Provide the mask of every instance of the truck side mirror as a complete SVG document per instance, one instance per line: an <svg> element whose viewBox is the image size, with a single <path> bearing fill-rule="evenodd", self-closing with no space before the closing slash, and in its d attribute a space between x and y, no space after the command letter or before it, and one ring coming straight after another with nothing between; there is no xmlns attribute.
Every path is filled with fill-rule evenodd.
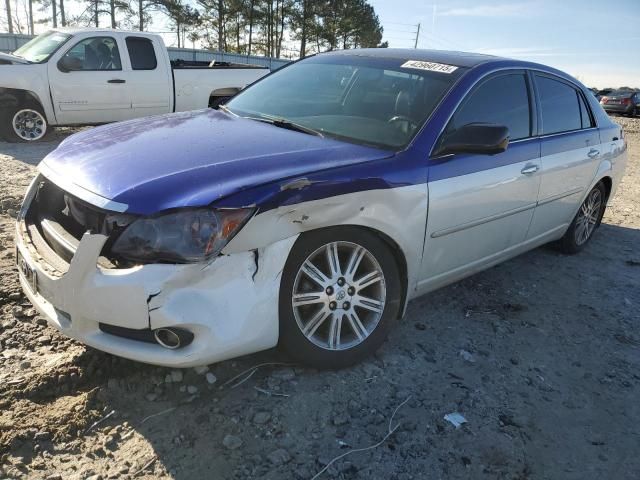
<svg viewBox="0 0 640 480"><path fill-rule="evenodd" d="M60 59L58 63L58 68L61 72L68 73L68 72L82 70L82 64L81 60L76 57L66 55Z"/></svg>

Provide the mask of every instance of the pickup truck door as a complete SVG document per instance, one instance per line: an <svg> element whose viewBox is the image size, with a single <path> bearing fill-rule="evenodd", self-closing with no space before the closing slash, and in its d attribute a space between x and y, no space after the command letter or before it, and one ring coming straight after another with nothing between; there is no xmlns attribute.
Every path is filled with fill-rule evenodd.
<svg viewBox="0 0 640 480"><path fill-rule="evenodd" d="M157 41L153 41L149 38L133 36L127 36L125 42L131 69L130 76L130 87L132 102L131 118L134 118L170 112L173 93L173 82L171 76L171 66L168 59L168 55L164 46ZM207 106L202 104L202 108Z"/></svg>
<svg viewBox="0 0 640 480"><path fill-rule="evenodd" d="M49 62L48 71L51 95L58 125L82 124L96 124L117 121L130 118L131 114L130 69L121 60L122 45L116 38L106 35L97 35L87 38L79 39L71 44L70 48L66 49L58 60Z"/></svg>
<svg viewBox="0 0 640 480"><path fill-rule="evenodd" d="M535 120L530 107L533 95L524 71L509 71L496 74L484 79L464 98L442 135L471 123L490 123L507 126L512 139L505 152L493 155L467 153L431 158L429 165L429 207L420 287L429 290L481 268L524 242L535 209L540 181L538 173L540 156L540 141L534 134Z"/></svg>

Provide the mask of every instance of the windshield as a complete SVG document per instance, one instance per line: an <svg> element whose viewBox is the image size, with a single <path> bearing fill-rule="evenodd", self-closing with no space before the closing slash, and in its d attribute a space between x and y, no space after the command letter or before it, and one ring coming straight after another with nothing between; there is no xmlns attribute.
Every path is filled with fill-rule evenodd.
<svg viewBox="0 0 640 480"><path fill-rule="evenodd" d="M269 119L277 119L307 128L325 136L362 144L397 150L402 149L408 145L452 85L466 69L453 67L444 71L428 71L425 62L412 62L412 68L403 67L407 60L349 55L345 54L312 57L277 71L234 97L226 106L230 112L243 117Z"/></svg>
<svg viewBox="0 0 640 480"><path fill-rule="evenodd" d="M31 62L36 63L44 62L62 45L71 37L71 35L54 31L49 31L33 39L15 51L13 55L23 58Z"/></svg>

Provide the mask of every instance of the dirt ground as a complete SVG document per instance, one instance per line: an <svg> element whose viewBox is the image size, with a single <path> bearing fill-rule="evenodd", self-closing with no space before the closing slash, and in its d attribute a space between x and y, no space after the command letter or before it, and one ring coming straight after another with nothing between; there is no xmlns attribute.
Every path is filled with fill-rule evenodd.
<svg viewBox="0 0 640 480"><path fill-rule="evenodd" d="M287 364L287 359L274 350L194 370L173 371L120 359L85 347L56 333L33 309L20 291L14 266L13 219L36 163L69 133L63 131L46 143L35 145L0 144L0 478L65 479L150 478L199 479L312 479L336 456L378 444L375 448L354 452L330 464L317 478L360 479L640 479L640 168L640 119L617 118L625 127L631 153L625 179L608 208L602 226L584 252L568 257L546 246L412 302L406 314L381 350L366 362L341 372L318 371ZM457 411L468 421L457 429L442 417ZM263 363L250 377L237 375Z"/></svg>

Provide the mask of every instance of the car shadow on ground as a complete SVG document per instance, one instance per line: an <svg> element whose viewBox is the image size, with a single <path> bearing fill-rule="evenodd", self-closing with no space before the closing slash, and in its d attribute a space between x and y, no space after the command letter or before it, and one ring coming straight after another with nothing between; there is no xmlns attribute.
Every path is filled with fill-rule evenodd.
<svg viewBox="0 0 640 480"><path fill-rule="evenodd" d="M411 302L407 314L380 351L361 364L341 371L318 371L286 364L289 360L273 350L209 366L217 381L213 384L191 368L172 375L171 369L145 366L92 351L78 358L77 368L86 369L84 389L98 389L95 400L101 412L118 412L86 435L101 444L105 427L110 441L97 456L113 449L113 462L124 462L128 452L147 448L148 465L135 465L142 475L170 475L175 479L212 478L310 478L334 458L347 450L377 444L389 431L389 420L394 410L408 398L394 418L401 426L380 447L342 459L330 467L328 476L344 478L464 478L490 474L512 478L582 478L586 476L628 478L638 471L637 443L623 442L640 419L640 407L629 401L640 393L640 338L637 311L640 300L640 230L603 224L589 246L577 256L566 256L546 246ZM457 429L443 419L444 414L461 411L468 423Z"/></svg>

